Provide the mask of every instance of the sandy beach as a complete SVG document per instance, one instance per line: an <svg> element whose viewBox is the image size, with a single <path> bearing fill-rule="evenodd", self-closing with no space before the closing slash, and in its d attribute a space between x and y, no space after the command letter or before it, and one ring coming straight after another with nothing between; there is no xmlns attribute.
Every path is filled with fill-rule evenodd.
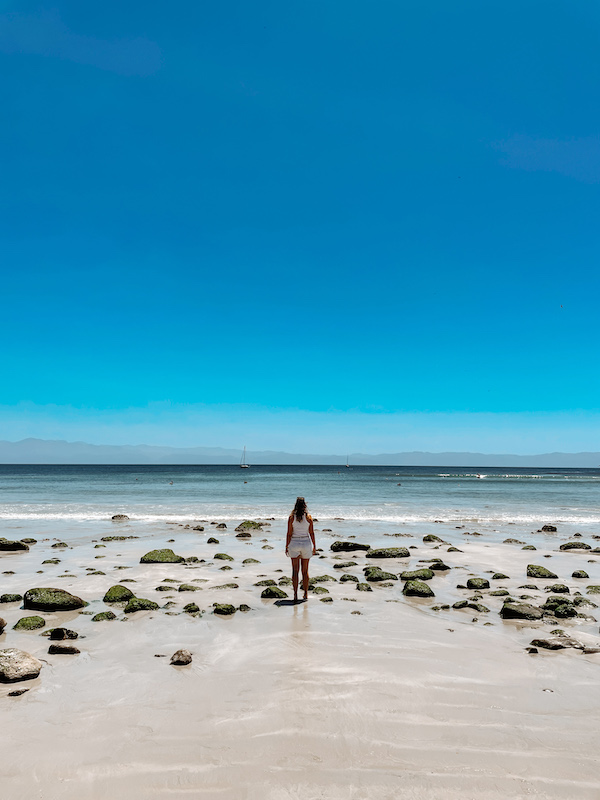
<svg viewBox="0 0 600 800"><path fill-rule="evenodd" d="M505 597L489 594L504 587L514 599L539 606L549 598L545 588L558 581L527 579L527 564L550 567L561 582L593 601L586 587L600 583L597 555L586 551L559 551L568 534L525 532L514 527L478 533L442 524L427 527L445 543L423 543L424 530L405 525L373 534L373 526L337 521L317 524L317 545L323 551L311 561L311 578L327 575L335 579L316 583L307 603L295 605L261 597L260 580L280 580L290 572L283 550L283 523L276 520L243 540L235 535L236 519L220 530L206 521L195 524L126 521L116 524L108 521L72 524L65 548L56 548L61 527L49 521L3 526L6 539L36 538L28 552L1 552L2 593L22 593L35 586L63 588L90 603L84 609L54 613L23 610L21 601L0 604L0 615L7 622L0 648L20 648L44 662L37 679L0 685L4 735L1 757L3 796L13 799L101 800L111 797L318 798L600 798L597 720L600 637L593 607L582 607L588 618L505 620L498 615ZM449 567L428 581L435 598L405 597L402 580L369 583L373 591L357 591L355 580L339 581L342 574L353 575L364 584L363 567L376 565L393 574L428 566L422 559L440 558ZM117 583L158 604L160 609L126 614L122 605L103 603L104 592ZM364 541L368 530L371 547L409 547L409 558L368 559L368 551L331 552L333 541ZM59 625L77 631L79 655L50 655L44 631ZM558 626L588 649L526 650L533 638L547 638ZM140 557L155 548L168 548L199 563L140 564ZM455 588L474 576L488 578L499 572L510 576L480 591ZM17 619L35 614L46 620L44 630L13 631ZM193 653L190 666L172 666L169 658L181 647ZM214 602L251 607L224 617L213 613ZM490 610L453 609L452 604L473 598ZM113 610L115 621L92 622L95 613ZM536 547L534 552L499 539L506 535ZM193 601L201 611L193 616L182 608ZM577 569L587 571L589 579L570 578ZM197 586L197 591L177 591L181 583ZM356 561L356 566L335 569L343 561ZM216 552L230 555L233 561L215 559ZM139 537L103 542L106 536ZM29 691L17 697L8 694L25 687Z"/></svg>

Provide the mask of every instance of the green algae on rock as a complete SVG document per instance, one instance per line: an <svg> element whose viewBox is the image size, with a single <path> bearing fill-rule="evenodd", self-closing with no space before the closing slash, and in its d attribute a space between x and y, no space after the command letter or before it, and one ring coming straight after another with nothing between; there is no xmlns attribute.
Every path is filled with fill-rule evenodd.
<svg viewBox="0 0 600 800"><path fill-rule="evenodd" d="M423 537L423 542L426 543L444 543L444 540L442 539L436 535L432 534L428 534Z"/></svg>
<svg viewBox="0 0 600 800"><path fill-rule="evenodd" d="M288 594L284 590L277 586L268 586L263 590L261 594L261 598L268 599L280 599L287 598Z"/></svg>
<svg viewBox="0 0 600 800"><path fill-rule="evenodd" d="M340 577L340 582L354 582L358 583L360 579L356 576L351 574L345 574Z"/></svg>
<svg viewBox="0 0 600 800"><path fill-rule="evenodd" d="M381 548L370 550L366 555L367 558L407 558L410 554L407 548L402 547L398 548Z"/></svg>
<svg viewBox="0 0 600 800"><path fill-rule="evenodd" d="M469 578L467 581L467 588L473 590L482 589L486 589L490 588L489 580L482 578Z"/></svg>
<svg viewBox="0 0 600 800"><path fill-rule="evenodd" d="M200 610L200 609L196 603L192 602L187 604L183 607L183 611L186 613L191 614L197 614Z"/></svg>
<svg viewBox="0 0 600 800"><path fill-rule="evenodd" d="M417 580L407 580L403 588L403 594L407 596L428 597L434 597L435 595L433 591L425 582Z"/></svg>
<svg viewBox="0 0 600 800"><path fill-rule="evenodd" d="M357 542L351 541L334 541L330 547L331 551L336 552L363 551L367 551L371 549L370 545L362 544Z"/></svg>
<svg viewBox="0 0 600 800"><path fill-rule="evenodd" d="M42 617L36 616L21 617L13 627L14 630L32 630L39 629L44 627L46 623Z"/></svg>
<svg viewBox="0 0 600 800"><path fill-rule="evenodd" d="M82 599L62 589L52 588L33 588L26 591L23 601L25 609L48 611L54 611L75 610L83 607L87 605Z"/></svg>
<svg viewBox="0 0 600 800"><path fill-rule="evenodd" d="M404 581L413 580L423 580L425 581L433 579L435 573L431 569L427 568L405 571L400 574L400 579Z"/></svg>
<svg viewBox="0 0 600 800"><path fill-rule="evenodd" d="M149 610L158 610L158 604L148 599L133 597L127 604L124 609L124 613L134 613L138 611Z"/></svg>
<svg viewBox="0 0 600 800"><path fill-rule="evenodd" d="M364 583L360 582L356 584L356 589L357 591L366 592L372 592L373 590L369 583Z"/></svg>
<svg viewBox="0 0 600 800"><path fill-rule="evenodd" d="M587 572L583 570L575 570L572 574L571 578L582 579L589 579L589 576ZM1 599L0 597L0 601L1 603Z"/></svg>
<svg viewBox="0 0 600 800"><path fill-rule="evenodd" d="M558 576L546 568L542 566L530 564L527 567L527 577L542 579L557 579Z"/></svg>
<svg viewBox="0 0 600 800"><path fill-rule="evenodd" d="M260 587L273 586L277 585L275 580L269 579L263 579L253 584L255 585L253 586Z"/></svg>
<svg viewBox="0 0 600 800"><path fill-rule="evenodd" d="M574 549L586 550L590 550L592 549L590 545L584 542L572 541L570 542L564 543L560 545L559 550L566 551Z"/></svg>
<svg viewBox="0 0 600 800"><path fill-rule="evenodd" d="M262 563L258 560L253 558L247 558L242 561L243 566L244 565L253 564L257 564Z"/></svg>
<svg viewBox="0 0 600 800"><path fill-rule="evenodd" d="M510 580L509 576L505 574L500 572L497 572L492 575L492 580Z"/></svg>
<svg viewBox="0 0 600 800"><path fill-rule="evenodd" d="M236 532L247 532L253 530L258 531L262 531L262 524L252 520L245 520L239 525L235 529Z"/></svg>
<svg viewBox="0 0 600 800"><path fill-rule="evenodd" d="M398 576L392 573L387 572L376 566L371 567L365 567L363 571L366 581L370 582L393 581L398 580Z"/></svg>
<svg viewBox="0 0 600 800"><path fill-rule="evenodd" d="M165 548L150 551L140 558L140 563L184 563L185 558L174 553L172 549Z"/></svg>
<svg viewBox="0 0 600 800"><path fill-rule="evenodd" d="M225 553L218 553L213 556L214 559L219 560L232 561L235 559L229 555Z"/></svg>
<svg viewBox="0 0 600 800"><path fill-rule="evenodd" d="M311 582L310 584L309 582L309 590L314 594L329 594L329 592L325 587L318 585L316 585Z"/></svg>
<svg viewBox="0 0 600 800"><path fill-rule="evenodd" d="M98 613L92 617L91 622L110 621L117 619L116 615L111 611L104 611Z"/></svg>
<svg viewBox="0 0 600 800"><path fill-rule="evenodd" d="M19 540L9 540L3 537L0 537L0 551L29 551L29 545Z"/></svg>
<svg viewBox="0 0 600 800"><path fill-rule="evenodd" d="M517 619L538 620L542 618L544 612L540 608L531 604L506 601L499 613L502 618L507 619Z"/></svg>
<svg viewBox="0 0 600 800"><path fill-rule="evenodd" d="M191 592L200 591L201 587L192 584L182 583L178 588L179 593L180 592Z"/></svg>
<svg viewBox="0 0 600 800"><path fill-rule="evenodd" d="M106 592L103 598L103 602L110 603L127 602L135 596L133 592L127 587L120 585L114 585Z"/></svg>
<svg viewBox="0 0 600 800"><path fill-rule="evenodd" d="M218 544L220 543L219 540L213 537L209 537L207 541L207 544Z"/></svg>
<svg viewBox="0 0 600 800"><path fill-rule="evenodd" d="M219 615L231 615L236 612L236 608L232 604L227 604L213 603L213 613Z"/></svg>
<svg viewBox="0 0 600 800"><path fill-rule="evenodd" d="M18 602L23 599L22 595L16 594L7 593L0 595L0 603L5 603Z"/></svg>

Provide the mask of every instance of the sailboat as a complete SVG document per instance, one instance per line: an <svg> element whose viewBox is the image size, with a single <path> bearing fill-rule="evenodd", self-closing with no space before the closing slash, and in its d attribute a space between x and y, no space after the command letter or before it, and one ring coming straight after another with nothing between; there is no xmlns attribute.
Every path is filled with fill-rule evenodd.
<svg viewBox="0 0 600 800"><path fill-rule="evenodd" d="M349 461L349 456L347 455L346 465L345 466L346 468L350 468Z"/></svg>
<svg viewBox="0 0 600 800"><path fill-rule="evenodd" d="M240 468L245 469L250 468L250 465L246 463L246 445L245 447L244 445L242 458L240 464Z"/></svg>

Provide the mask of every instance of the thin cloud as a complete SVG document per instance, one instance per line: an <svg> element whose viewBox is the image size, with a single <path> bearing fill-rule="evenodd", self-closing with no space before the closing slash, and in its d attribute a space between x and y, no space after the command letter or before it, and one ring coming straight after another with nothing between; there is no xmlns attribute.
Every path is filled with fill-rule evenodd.
<svg viewBox="0 0 600 800"><path fill-rule="evenodd" d="M95 67L127 76L149 76L161 67L161 51L156 43L142 37L107 40L78 34L68 29L55 11L45 11L35 14L6 13L0 16L0 52L7 54L37 55L57 58Z"/></svg>
<svg viewBox="0 0 600 800"><path fill-rule="evenodd" d="M531 171L545 171L556 172L586 183L600 183L600 137L587 137L563 139L536 138L524 135L515 135L508 139L494 143L493 147L506 155L501 163L509 167Z"/></svg>

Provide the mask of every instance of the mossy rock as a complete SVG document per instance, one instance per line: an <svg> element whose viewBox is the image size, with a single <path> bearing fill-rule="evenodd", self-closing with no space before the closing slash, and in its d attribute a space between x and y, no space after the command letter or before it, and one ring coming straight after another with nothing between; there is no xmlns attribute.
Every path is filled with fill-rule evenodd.
<svg viewBox="0 0 600 800"><path fill-rule="evenodd" d="M586 588L588 594L600 594L600 585L588 585Z"/></svg>
<svg viewBox="0 0 600 800"><path fill-rule="evenodd" d="M263 545L261 549L266 550L271 550L275 549L270 545L266 544L264 545Z"/></svg>
<svg viewBox="0 0 600 800"><path fill-rule="evenodd" d="M509 576L505 574L500 572L497 572L492 575L492 580L510 580Z"/></svg>
<svg viewBox="0 0 600 800"><path fill-rule="evenodd" d="M258 531L262 531L262 524L255 521L249 520L245 520L238 526L235 529L236 532Z"/></svg>
<svg viewBox="0 0 600 800"><path fill-rule="evenodd" d="M568 586L564 584L557 583L546 587L546 591L549 592L559 594L570 594L570 590Z"/></svg>
<svg viewBox="0 0 600 800"><path fill-rule="evenodd" d="M46 623L42 617L36 616L21 617L13 627L14 630L25 630L27 631L39 629L44 627Z"/></svg>
<svg viewBox="0 0 600 800"><path fill-rule="evenodd" d="M182 556L175 554L172 549L166 548L150 551L140 558L140 562L145 564L150 563L182 563L186 560Z"/></svg>
<svg viewBox="0 0 600 800"><path fill-rule="evenodd" d="M533 545L526 545L521 548L523 550L532 550L534 551L538 549Z"/></svg>
<svg viewBox="0 0 600 800"><path fill-rule="evenodd" d="M192 614L197 614L200 610L200 609L196 603L191 602L191 603L186 604L183 608L184 613Z"/></svg>
<svg viewBox="0 0 600 800"><path fill-rule="evenodd" d="M575 541L575 542L571 541L571 542L564 543L560 545L559 550L566 551L574 549L586 550L590 550L592 549L590 545L584 542Z"/></svg>
<svg viewBox="0 0 600 800"><path fill-rule="evenodd" d="M181 592L193 592L201 590L201 587L191 584L183 583L178 587L178 591Z"/></svg>
<svg viewBox="0 0 600 800"><path fill-rule="evenodd" d="M593 602L586 597L582 595L577 595L573 597L572 602L575 606L585 606L594 608L598 607L596 603Z"/></svg>
<svg viewBox="0 0 600 800"><path fill-rule="evenodd" d="M362 544L357 542L351 541L334 541L330 547L331 551L336 552L365 551L370 550L370 545Z"/></svg>
<svg viewBox="0 0 600 800"><path fill-rule="evenodd" d="M124 609L124 613L134 613L139 611L154 610L158 610L159 608L158 604L148 599L133 597L127 604Z"/></svg>
<svg viewBox="0 0 600 800"><path fill-rule="evenodd" d="M278 585L283 586L291 586L292 584L292 580L289 576L284 576L278 580Z"/></svg>
<svg viewBox="0 0 600 800"><path fill-rule="evenodd" d="M68 548L68 544L64 542L59 542L52 544L51 547L54 548L59 549Z"/></svg>
<svg viewBox="0 0 600 800"><path fill-rule="evenodd" d="M518 619L537 620L541 619L543 615L543 611L538 607L527 603L511 602L507 600L500 611L500 616L504 619Z"/></svg>
<svg viewBox="0 0 600 800"><path fill-rule="evenodd" d="M325 575L318 576L310 579L311 583L335 582L337 582L336 578L332 576L324 574Z"/></svg>
<svg viewBox="0 0 600 800"><path fill-rule="evenodd" d="M390 558L407 558L410 554L407 548L399 547L401 548L381 548L370 550L366 555L367 558L385 559Z"/></svg>
<svg viewBox="0 0 600 800"><path fill-rule="evenodd" d="M16 594L7 593L0 595L0 603L4 603L19 602L23 599L22 595Z"/></svg>
<svg viewBox="0 0 600 800"><path fill-rule="evenodd" d="M535 578L540 579L557 579L558 576L546 568L542 566L531 564L527 566L527 577Z"/></svg>
<svg viewBox="0 0 600 800"><path fill-rule="evenodd" d="M233 583L228 583L211 587L212 588L217 590L228 589L235 589L239 588L239 584L231 582Z"/></svg>
<svg viewBox="0 0 600 800"><path fill-rule="evenodd" d="M219 544L220 542L219 540L214 537L209 537L207 541L207 544Z"/></svg>
<svg viewBox="0 0 600 800"><path fill-rule="evenodd" d="M20 539L20 541L28 545L37 543L37 540L33 538L27 537Z"/></svg>
<svg viewBox="0 0 600 800"><path fill-rule="evenodd" d="M251 610L251 607L246 604L240 604L240 607L239 605L238 610L244 613L245 613Z"/></svg>
<svg viewBox="0 0 600 800"><path fill-rule="evenodd" d="M101 541L104 542L121 541L138 539L140 537L134 535L126 536L106 536L101 538Z"/></svg>
<svg viewBox="0 0 600 800"><path fill-rule="evenodd" d="M276 581L275 581L271 579L264 579L255 583L254 586L259 587L273 586L277 585Z"/></svg>
<svg viewBox="0 0 600 800"><path fill-rule="evenodd" d="M481 603L470 601L468 603L468 607L480 613L487 613L491 610Z"/></svg>
<svg viewBox="0 0 600 800"><path fill-rule="evenodd" d="M455 602L452 606L453 609L459 610L465 608L469 605L469 601L465 600L460 600Z"/></svg>
<svg viewBox="0 0 600 800"><path fill-rule="evenodd" d="M29 551L29 546L25 542L19 541L9 540L1 536L0 541L0 551Z"/></svg>
<svg viewBox="0 0 600 800"><path fill-rule="evenodd" d="M51 558L53 559L48 559L43 561L42 564L43 565L49 564L54 565L61 563L61 559L55 558Z"/></svg>
<svg viewBox="0 0 600 800"><path fill-rule="evenodd" d="M309 584L309 589L312 593L317 594L329 594L329 590L324 587L319 585L316 585L311 582Z"/></svg>
<svg viewBox="0 0 600 800"><path fill-rule="evenodd" d="M363 571L366 581L370 582L393 581L398 580L398 576L394 574L384 571L380 568L375 566L373 567L366 567Z"/></svg>
<svg viewBox="0 0 600 800"><path fill-rule="evenodd" d="M213 613L219 615L223 615L225 616L234 614L236 612L236 608L232 604L227 604L213 603Z"/></svg>
<svg viewBox="0 0 600 800"><path fill-rule="evenodd" d="M360 579L356 576L351 574L345 574L340 577L340 582L354 582L358 583Z"/></svg>
<svg viewBox="0 0 600 800"><path fill-rule="evenodd" d="M334 569L345 569L350 568L354 566L357 566L357 562L353 561L343 561L335 564L333 566Z"/></svg>
<svg viewBox="0 0 600 800"><path fill-rule="evenodd" d="M432 534L428 534L423 537L423 542L426 543L444 543L444 540L442 539L436 535Z"/></svg>
<svg viewBox="0 0 600 800"><path fill-rule="evenodd" d="M369 583L365 583L359 582L356 585L356 589L357 591L366 592L372 592L373 590Z"/></svg>
<svg viewBox="0 0 600 800"><path fill-rule="evenodd" d="M257 564L262 563L258 560L253 558L247 558L242 561L242 564L246 565L251 564Z"/></svg>
<svg viewBox="0 0 600 800"><path fill-rule="evenodd" d="M499 589L497 590L492 591L488 594L491 596L509 596L509 591L505 589Z"/></svg>
<svg viewBox="0 0 600 800"><path fill-rule="evenodd" d="M455 552L462 553L463 551L454 546L450 546L449 548L448 546L447 552ZM444 608L444 606L441 606L441 608Z"/></svg>
<svg viewBox="0 0 600 800"><path fill-rule="evenodd" d="M162 592L172 592L176 589L172 586L162 584L156 587L155 586L155 591Z"/></svg>
<svg viewBox="0 0 600 800"><path fill-rule="evenodd" d="M432 589L425 582L417 580L408 580L404 585L403 590L403 594L407 596L428 597L434 597L435 595Z"/></svg>
<svg viewBox="0 0 600 800"><path fill-rule="evenodd" d="M92 617L91 621L93 622L108 621L112 621L117 619L116 615L111 611L104 611L99 613Z"/></svg>
<svg viewBox="0 0 600 800"><path fill-rule="evenodd" d="M218 553L214 555L214 559L219 560L229 561L233 561L235 559L229 555L225 553Z"/></svg>
<svg viewBox="0 0 600 800"><path fill-rule="evenodd" d="M263 590L261 594L261 598L268 599L281 599L289 597L284 590L277 586L268 586Z"/></svg>
<svg viewBox="0 0 600 800"><path fill-rule="evenodd" d="M483 578L469 578L467 581L467 588L473 590L489 589L490 585L488 580Z"/></svg>
<svg viewBox="0 0 600 800"><path fill-rule="evenodd" d="M434 571L446 571L452 568L440 560L436 560L430 564L430 569Z"/></svg>
<svg viewBox="0 0 600 800"><path fill-rule="evenodd" d="M571 578L582 579L589 579L589 576L587 572L583 570L575 570L572 574ZM0 601L1 603L1 599L0 597Z"/></svg>
<svg viewBox="0 0 600 800"><path fill-rule="evenodd" d="M120 585L114 585L104 594L103 601L106 603L112 603L127 602L135 596L133 592L127 587Z"/></svg>
<svg viewBox="0 0 600 800"><path fill-rule="evenodd" d="M33 610L52 611L58 611L75 610L83 607L87 605L82 599L62 589L52 588L33 588L26 591L23 600L24 608Z"/></svg>

